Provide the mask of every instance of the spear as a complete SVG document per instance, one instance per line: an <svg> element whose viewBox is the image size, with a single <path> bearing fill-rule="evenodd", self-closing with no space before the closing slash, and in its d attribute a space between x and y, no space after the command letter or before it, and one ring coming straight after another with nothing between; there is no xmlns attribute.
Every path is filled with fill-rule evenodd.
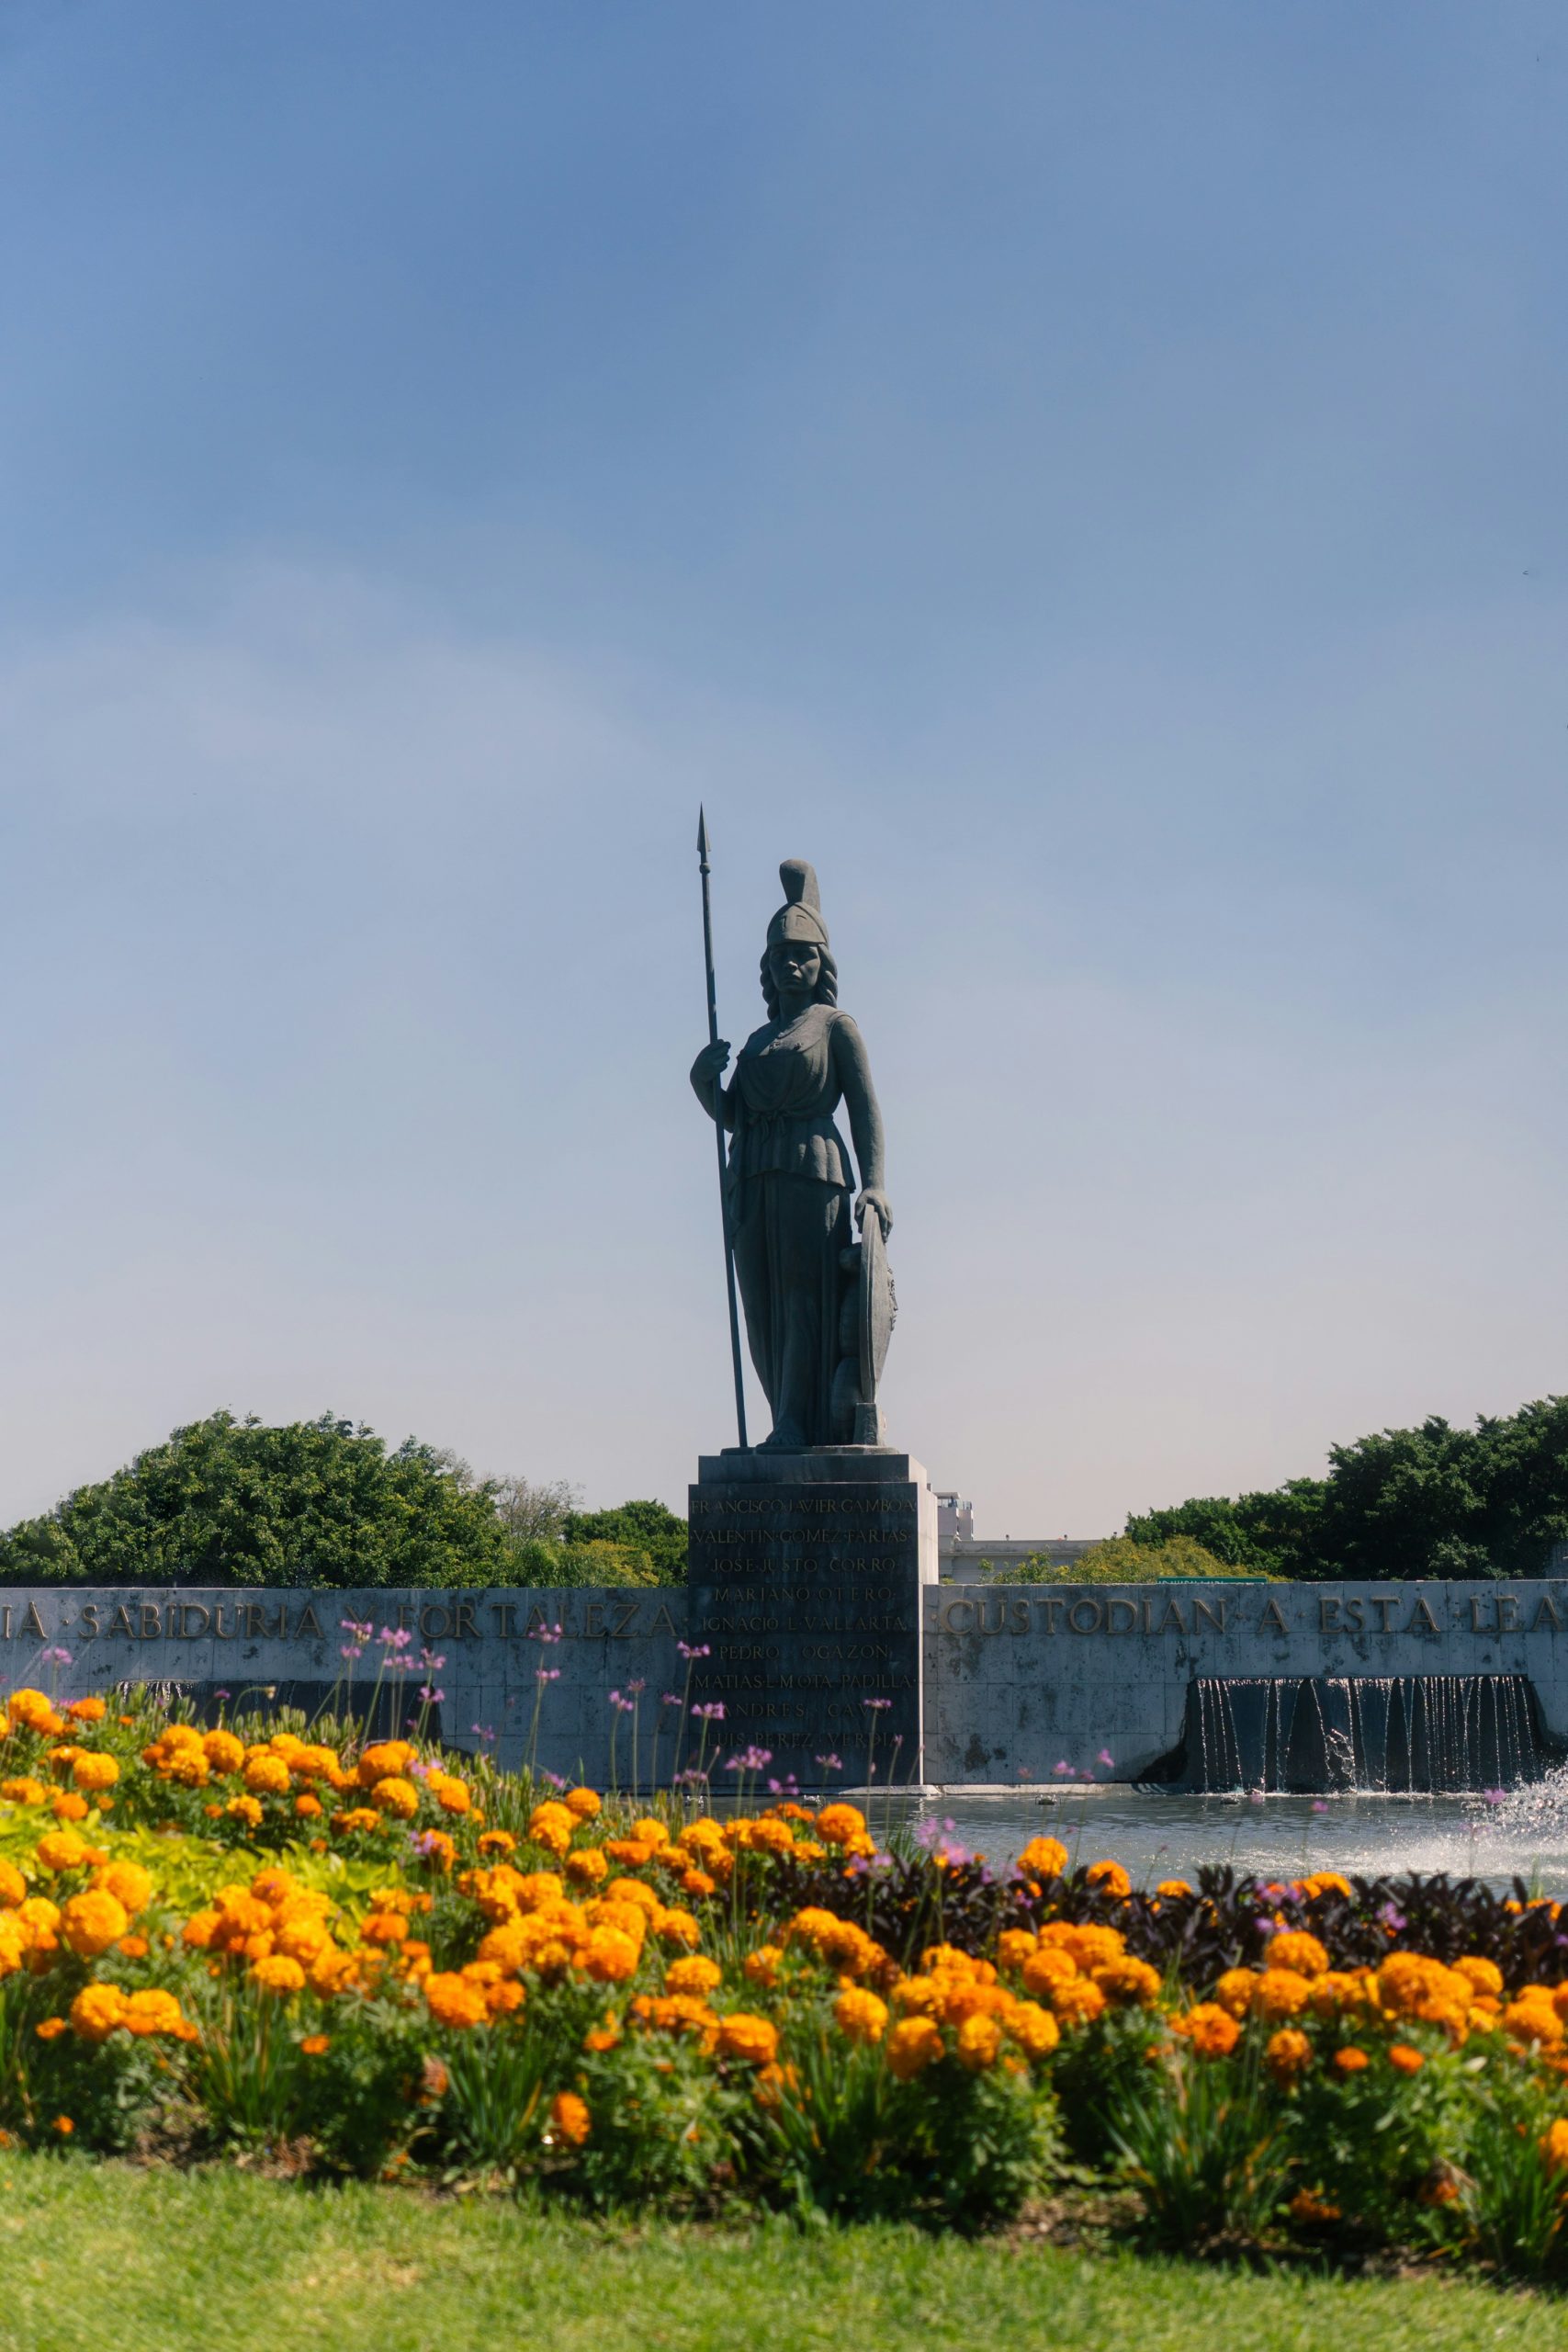
<svg viewBox="0 0 1568 2352"><path fill-rule="evenodd" d="M721 1077L715 1075L715 1125L724 1238L729 1328L739 1449L748 1450L737 1291L729 1214ZM700 865L709 1037L710 1044L717 1043L718 1034L710 899L709 842L704 808L700 806L697 846Z"/></svg>

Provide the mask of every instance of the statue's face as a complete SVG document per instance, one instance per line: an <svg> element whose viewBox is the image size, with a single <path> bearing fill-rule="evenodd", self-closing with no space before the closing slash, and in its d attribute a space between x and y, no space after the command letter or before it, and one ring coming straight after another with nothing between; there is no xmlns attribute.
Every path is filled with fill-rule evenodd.
<svg viewBox="0 0 1568 2352"><path fill-rule="evenodd" d="M809 942L784 941L775 944L770 952L771 967L775 986L781 997L809 996L814 994L821 974L821 957L818 947Z"/></svg>

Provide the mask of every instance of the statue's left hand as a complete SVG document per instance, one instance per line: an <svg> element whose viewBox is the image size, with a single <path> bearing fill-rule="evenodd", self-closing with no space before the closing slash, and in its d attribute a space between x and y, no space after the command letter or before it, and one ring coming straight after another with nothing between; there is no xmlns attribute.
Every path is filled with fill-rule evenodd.
<svg viewBox="0 0 1568 2352"><path fill-rule="evenodd" d="M890 1234L893 1221L891 1209L884 1193L877 1190L868 1188L861 1193L854 1205L854 1213L857 1223L863 1227L868 1210L873 1210L877 1216L885 1241Z"/></svg>

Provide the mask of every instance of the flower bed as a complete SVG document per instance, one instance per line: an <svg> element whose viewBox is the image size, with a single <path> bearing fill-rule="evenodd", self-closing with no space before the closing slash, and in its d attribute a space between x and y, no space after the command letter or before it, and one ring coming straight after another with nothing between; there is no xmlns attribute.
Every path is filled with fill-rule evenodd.
<svg viewBox="0 0 1568 2352"><path fill-rule="evenodd" d="M1271 1885L1213 1871L1136 1892L1111 1860L1074 1871L1057 1841L1037 1838L1006 1878L945 1854L883 1853L856 1806L782 1802L719 1818L669 1800L641 1807L513 1776L404 1740L325 1743L266 1723L213 1728L22 1690L0 1713L0 2130L28 2143L183 2154L250 2146L316 2170L520 2184L589 2204L708 2210L727 2201L981 2224L1083 2168L1136 2192L1141 2228L1176 2245L1220 2234L1424 2248L1548 2274L1562 2261L1568 2179L1568 1939L1556 1904L1438 1880L1354 1884L1329 1872Z"/></svg>

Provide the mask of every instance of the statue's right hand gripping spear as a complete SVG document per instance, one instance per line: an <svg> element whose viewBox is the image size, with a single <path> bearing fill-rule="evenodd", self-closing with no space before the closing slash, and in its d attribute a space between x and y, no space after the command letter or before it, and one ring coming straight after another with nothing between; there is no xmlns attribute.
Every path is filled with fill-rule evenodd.
<svg viewBox="0 0 1568 2352"><path fill-rule="evenodd" d="M714 1107L733 1372L739 1449L748 1450L738 1301L730 1216L722 1078L716 1073ZM718 1033L710 901L709 842L705 812L700 805L697 845L700 867L709 1035L710 1046L717 1044Z"/></svg>

